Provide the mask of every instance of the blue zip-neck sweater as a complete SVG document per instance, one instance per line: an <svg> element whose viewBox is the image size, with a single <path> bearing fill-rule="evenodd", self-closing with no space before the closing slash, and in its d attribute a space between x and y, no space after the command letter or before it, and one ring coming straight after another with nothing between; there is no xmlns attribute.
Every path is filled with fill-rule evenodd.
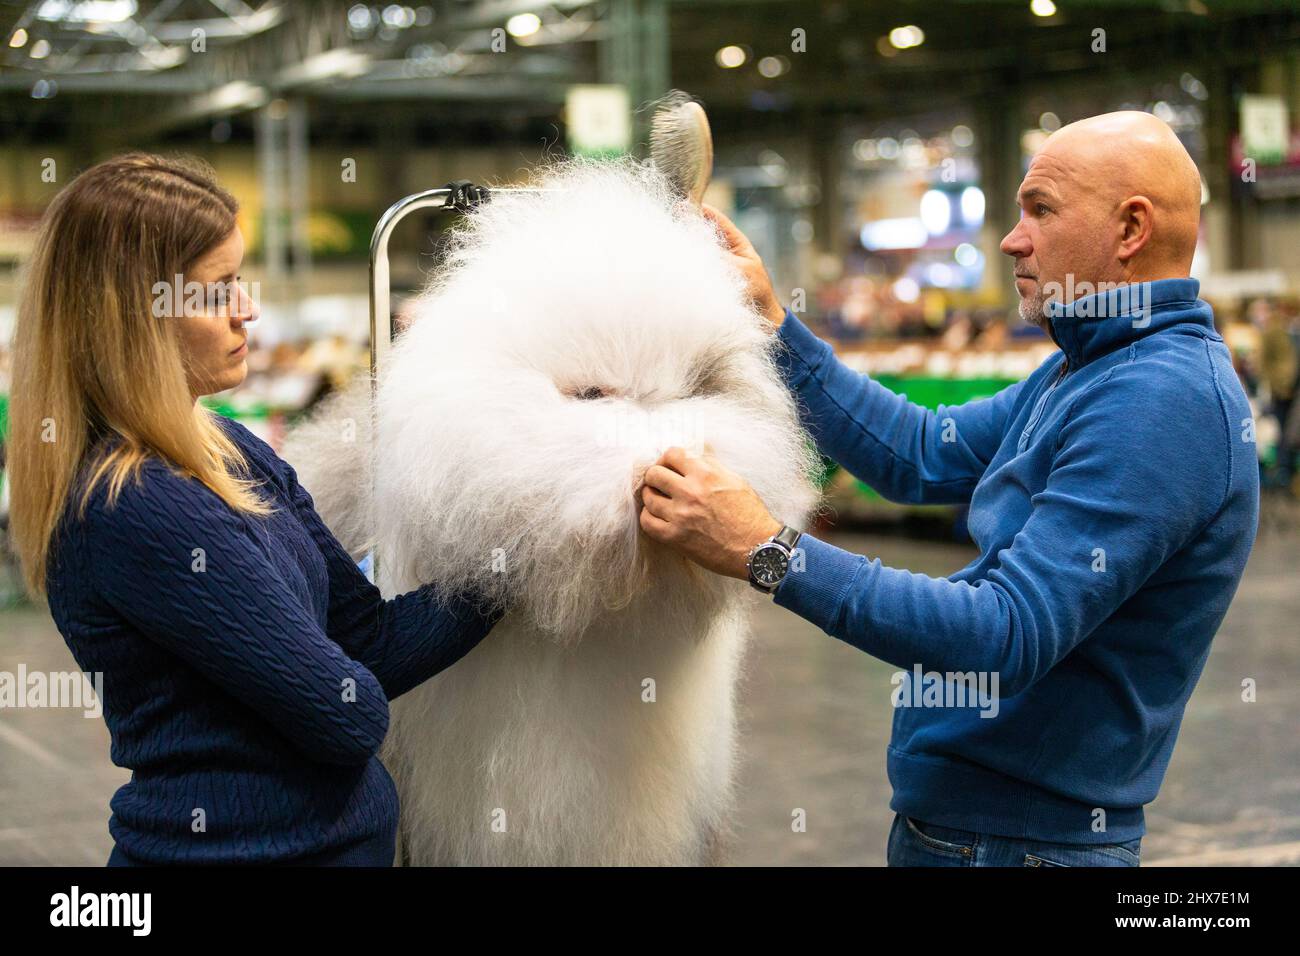
<svg viewBox="0 0 1300 956"><path fill-rule="evenodd" d="M1144 834L1143 807L1158 794L1186 705L1245 567L1258 522L1259 475L1251 410L1195 280L1173 279L1100 293L1052 309L1051 332L1060 349L1028 378L987 399L930 412L848 368L789 312L779 332L779 363L819 449L888 498L902 503L969 503L969 529L981 554L968 567L942 580L898 570L803 535L804 570L791 570L775 600L827 632L908 672L891 697L896 709L888 762L895 811L937 825L1012 837L1075 843L1127 842ZM957 689L991 688L997 675L997 706L961 705ZM929 674L958 675L946 689Z"/></svg>
<svg viewBox="0 0 1300 956"><path fill-rule="evenodd" d="M482 639L499 615L481 616L467 597L438 595L430 586L385 602L322 522L291 467L237 422L222 420L276 511L267 518L237 514L201 483L152 458L144 465L140 483L128 482L110 509L102 482L93 493L84 520L76 517L74 493L56 536L47 585L51 613L81 669L103 674L103 713L111 735L113 762L134 772L111 801L114 863L279 863L392 865L398 812L395 786L376 755L389 724L388 702L459 659Z"/></svg>

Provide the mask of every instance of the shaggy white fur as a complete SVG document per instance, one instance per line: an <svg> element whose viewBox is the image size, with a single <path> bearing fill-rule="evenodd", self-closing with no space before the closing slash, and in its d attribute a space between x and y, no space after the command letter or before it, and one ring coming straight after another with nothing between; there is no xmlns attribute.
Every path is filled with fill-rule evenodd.
<svg viewBox="0 0 1300 956"><path fill-rule="evenodd" d="M498 193L455 233L444 264L382 370L376 413L373 510L351 482L366 469L337 463L339 418L364 419L339 403L289 449L324 516L359 551L361 528L372 521L383 592L391 596L430 581L510 609L493 633L460 663L395 702L385 757L401 792L405 849L417 864L689 864L714 860L727 828L735 749L733 697L744 642L747 584L709 574L650 541L639 531L636 493L644 470L669 446L710 447L723 463L748 479L777 518L799 527L814 504L814 458L770 358L774 340L765 335L712 225L691 207L675 202L663 178L635 164L574 162L539 173L536 192Z"/></svg>

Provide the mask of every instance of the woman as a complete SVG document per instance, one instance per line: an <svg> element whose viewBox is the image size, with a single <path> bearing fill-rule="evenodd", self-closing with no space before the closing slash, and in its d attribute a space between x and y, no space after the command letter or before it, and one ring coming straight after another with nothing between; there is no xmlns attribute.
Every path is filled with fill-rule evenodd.
<svg viewBox="0 0 1300 956"><path fill-rule="evenodd" d="M246 325L258 311L237 282L244 242L236 224L237 203L201 164L133 153L91 167L62 191L47 209L19 302L11 408L12 529L30 591L47 594L52 615L82 670L101 673L114 762L134 772L112 800L109 828L116 843L108 864L216 863L392 864L398 811L395 786L376 756L389 722L389 701L457 661L483 638L500 614L482 614L466 595L439 595L427 587L385 602L322 523L291 467L241 425L210 413L197 398L237 386L246 377Z"/></svg>

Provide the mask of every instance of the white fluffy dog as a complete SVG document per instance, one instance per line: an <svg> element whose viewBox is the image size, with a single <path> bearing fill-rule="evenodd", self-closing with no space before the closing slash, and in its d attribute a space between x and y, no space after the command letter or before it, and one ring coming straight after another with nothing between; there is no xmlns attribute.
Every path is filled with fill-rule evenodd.
<svg viewBox="0 0 1300 956"><path fill-rule="evenodd" d="M454 233L443 269L419 301L380 378L372 467L340 463L340 402L293 438L287 451L325 518L355 552L369 540L378 550L380 587L390 596L432 581L509 609L494 631L461 662L395 702L385 758L401 792L404 851L414 864L691 864L715 861L727 828L736 747L734 693L746 632L747 584L712 575L649 540L639 529L637 494L644 471L666 447L711 448L723 464L747 478L777 518L798 527L814 505L814 458L770 358L775 339L765 334L715 230L696 210L676 202L661 177L629 163L569 163L538 175L534 192L498 192ZM372 476L376 507L357 491Z"/></svg>

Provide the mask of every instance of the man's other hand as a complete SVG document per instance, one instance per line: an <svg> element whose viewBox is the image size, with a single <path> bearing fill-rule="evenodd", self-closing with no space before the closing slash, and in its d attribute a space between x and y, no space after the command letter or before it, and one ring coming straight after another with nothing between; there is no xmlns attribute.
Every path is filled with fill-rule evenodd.
<svg viewBox="0 0 1300 956"><path fill-rule="evenodd" d="M704 204L702 210L705 217L715 223L723 234L734 265L741 271L747 282L749 295L756 308L769 324L769 331L774 331L783 323L785 312L775 293L770 279L761 259L751 243L729 218L714 207Z"/></svg>

